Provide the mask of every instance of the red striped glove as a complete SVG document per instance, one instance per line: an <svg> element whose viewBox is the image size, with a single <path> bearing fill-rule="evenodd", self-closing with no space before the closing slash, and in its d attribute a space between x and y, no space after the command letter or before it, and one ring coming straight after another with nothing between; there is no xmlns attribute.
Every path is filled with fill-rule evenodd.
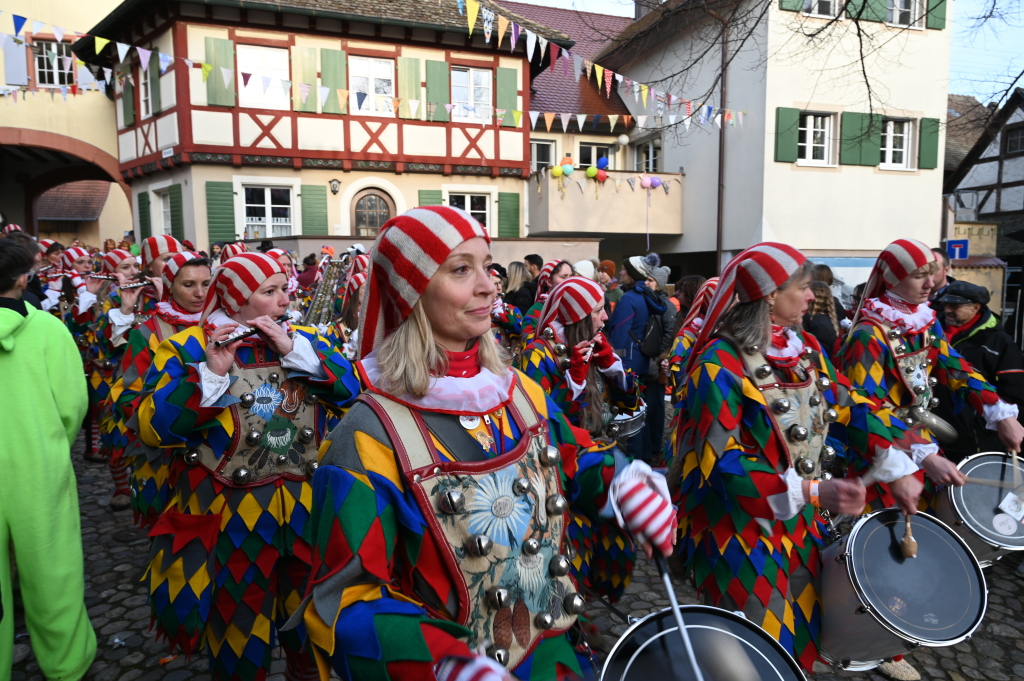
<svg viewBox="0 0 1024 681"><path fill-rule="evenodd" d="M71 280L78 294L80 294L88 289L85 282L80 275L73 271L71 275Z"/></svg>
<svg viewBox="0 0 1024 681"><path fill-rule="evenodd" d="M671 555L677 526L676 511L672 505L664 476L653 471L647 463L634 461L617 475L611 483L610 498L615 514L621 525L638 539L651 545L665 555Z"/></svg>
<svg viewBox="0 0 1024 681"><path fill-rule="evenodd" d="M444 659L435 666L435 674L437 681L511 681L511 677L505 668L495 661L488 657L480 655L472 658L448 657Z"/></svg>

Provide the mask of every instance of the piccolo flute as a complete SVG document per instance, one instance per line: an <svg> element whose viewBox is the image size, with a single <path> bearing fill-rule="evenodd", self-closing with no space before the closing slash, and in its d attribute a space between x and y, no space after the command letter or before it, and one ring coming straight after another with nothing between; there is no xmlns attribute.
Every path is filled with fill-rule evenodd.
<svg viewBox="0 0 1024 681"><path fill-rule="evenodd" d="M251 336L260 333L260 329L254 328L249 329L249 330L237 333L219 341L215 341L214 345L217 347L221 347ZM275 322L280 323L287 321L290 317L286 314L276 319Z"/></svg>
<svg viewBox="0 0 1024 681"><path fill-rule="evenodd" d="M37 270L36 275L41 274L47 272L58 266L55 264L51 264L49 265L44 267Z"/></svg>
<svg viewBox="0 0 1024 681"><path fill-rule="evenodd" d="M116 276L99 274L90 274L89 277L91 279L104 280L106 281L117 282L118 278Z"/></svg>
<svg viewBox="0 0 1024 681"><path fill-rule="evenodd" d="M150 281L143 281L141 282L133 283L119 286L119 290L130 290L152 285Z"/></svg>

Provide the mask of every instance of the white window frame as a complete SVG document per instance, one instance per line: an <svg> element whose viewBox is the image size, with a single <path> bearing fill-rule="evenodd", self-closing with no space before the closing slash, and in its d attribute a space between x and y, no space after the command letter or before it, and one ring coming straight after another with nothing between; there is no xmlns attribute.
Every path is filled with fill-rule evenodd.
<svg viewBox="0 0 1024 681"><path fill-rule="evenodd" d="M840 0L804 0L802 13L806 16L822 18L835 18L837 9L840 5ZM819 4L823 1L828 1L831 7L831 11L825 14L817 12Z"/></svg>
<svg viewBox="0 0 1024 681"><path fill-rule="evenodd" d="M543 167L550 167L555 164L557 146L555 140L531 139L530 159L531 167L531 172L535 172L539 169L536 158L536 147L543 146L550 148L550 163Z"/></svg>
<svg viewBox="0 0 1024 681"><path fill-rule="evenodd" d="M835 114L826 112L802 111L799 116L798 126L798 143L797 147L798 153L797 165L821 167L835 167L834 147ZM825 156L823 160L805 157L806 155L813 156L813 147L822 146L807 142L800 144L799 139L800 132L814 132L818 130L817 125L812 129L807 128L806 120L823 118L825 124L824 128L825 138L824 144Z"/></svg>
<svg viewBox="0 0 1024 681"><path fill-rule="evenodd" d="M912 149L914 140L913 132L914 128L914 120L903 118L887 118L882 119L882 130L879 168L886 170L899 170L903 171L914 170ZM899 150L903 151L903 161L899 163L894 163L888 160L895 149L892 145L894 123L905 123L903 147Z"/></svg>
<svg viewBox="0 0 1024 681"><path fill-rule="evenodd" d="M488 195L488 222L487 226L488 232L491 237L496 237L498 233L497 222L497 212L498 188L490 187L483 185L442 185L442 205L449 206L449 196L452 194L467 194Z"/></svg>
<svg viewBox="0 0 1024 681"><path fill-rule="evenodd" d="M451 86L452 122L482 123L490 122L494 99L494 77L491 69L461 66L452 66L451 71ZM486 102L482 103L477 102L473 99L474 85L473 86L474 76L478 73L486 74L488 95ZM455 80L454 74L458 72L463 72L467 74L467 83L468 99L464 101L456 98L455 93ZM475 108L471 111L467 107L471 105ZM483 110L479 110L482 105Z"/></svg>
<svg viewBox="0 0 1024 681"><path fill-rule="evenodd" d="M301 210L299 210L301 191L301 180L285 176L248 176L240 175L232 177L235 213L236 217L236 238L241 239L245 238L246 231L245 212L245 200L244 191L245 187L263 187L286 188L291 189L292 205L292 223L291 236L302 236L302 229Z"/></svg>
<svg viewBox="0 0 1024 681"><path fill-rule="evenodd" d="M922 6L922 0L888 0L887 11L886 24L893 27L915 29L923 29L923 21L925 13ZM909 23L900 23L893 20L895 13L905 11L910 11L910 19ZM909 10L903 9L897 9L898 3L905 3L909 4Z"/></svg>
<svg viewBox="0 0 1024 681"><path fill-rule="evenodd" d="M577 153L577 163L578 167L583 168L597 165L597 159L601 158L596 151L597 147L607 147L607 157L609 163L606 170L614 170L614 159L615 155L614 148L614 142L605 143L599 142L579 142ZM589 147L593 149L592 156L594 163L584 163L582 151L584 147Z"/></svg>
<svg viewBox="0 0 1024 681"><path fill-rule="evenodd" d="M634 172L664 172L656 166L663 165L664 153L664 141L659 137L652 137L641 141L632 142L634 162ZM646 164L643 164L642 153L642 149L647 146L652 146L652 151L656 142L661 142L660 153L656 156L652 156L655 168L648 168Z"/></svg>
<svg viewBox="0 0 1024 681"><path fill-rule="evenodd" d="M236 48L236 81L238 85L238 104L239 108L260 109L279 111L290 111L292 107L291 91L282 87L281 80L291 80L290 69L290 54L288 48L278 48L254 45L238 44ZM264 95L263 89L263 77L270 77L271 81ZM243 71L251 74L248 84L244 86Z"/></svg>
<svg viewBox="0 0 1024 681"><path fill-rule="evenodd" d="M350 102L349 103L349 113L355 115L394 118L395 114L392 101L395 96L395 59L357 56L350 56L348 58L348 81ZM353 78L362 77L355 74L356 66L362 63L367 65L367 74L373 74L373 66L380 64L387 64L390 69L391 95L385 94L367 93L363 108L358 108L358 101L357 92L353 84ZM367 78L371 81L375 80L374 76L368 75ZM380 100L379 97L386 97L386 100ZM377 106L383 104L382 108Z"/></svg>
<svg viewBox="0 0 1024 681"><path fill-rule="evenodd" d="M35 83L38 88L51 88L70 87L76 83L74 61L77 57L71 52L71 42L57 42L53 40L42 40L40 41L33 41L33 45L39 47L38 52L35 56ZM72 62L70 70L64 70L62 58L65 56L72 57ZM57 55L55 64L51 64L47 51L50 46ZM43 83L42 74L50 74L55 83ZM60 84L58 74L65 74L68 82Z"/></svg>
<svg viewBox="0 0 1024 681"><path fill-rule="evenodd" d="M159 201L160 214L161 234L169 236L173 235L171 212L170 194L169 190L159 190L154 192Z"/></svg>
<svg viewBox="0 0 1024 681"><path fill-rule="evenodd" d="M153 116L152 107L151 89L154 85L150 79L150 69L145 65L140 65L139 71L140 75L140 86L139 90L140 96L140 119L145 120Z"/></svg>

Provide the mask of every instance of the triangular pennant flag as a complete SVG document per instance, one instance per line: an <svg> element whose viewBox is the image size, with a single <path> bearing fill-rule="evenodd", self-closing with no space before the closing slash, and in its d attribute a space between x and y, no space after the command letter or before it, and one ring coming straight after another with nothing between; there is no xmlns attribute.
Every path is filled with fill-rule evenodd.
<svg viewBox="0 0 1024 681"><path fill-rule="evenodd" d="M621 74L616 73L615 76L616 81L618 86L621 87L623 84L624 80L624 76Z"/></svg>
<svg viewBox="0 0 1024 681"><path fill-rule="evenodd" d="M62 42L65 34L65 29L57 26L53 26L53 31L55 38L58 43Z"/></svg>
<svg viewBox="0 0 1024 681"><path fill-rule="evenodd" d="M684 100L685 107L685 111L687 116L688 117L692 115L692 101L690 100Z"/></svg>
<svg viewBox="0 0 1024 681"><path fill-rule="evenodd" d="M286 96L291 96L293 84L291 80L280 79L280 85L282 90Z"/></svg>
<svg viewBox="0 0 1024 681"><path fill-rule="evenodd" d="M705 106L706 112L705 117L705 121L709 121L714 111L714 107L711 105L707 105Z"/></svg>
<svg viewBox="0 0 1024 681"><path fill-rule="evenodd" d="M489 44L492 36L495 12L486 8L482 8L483 24L485 42Z"/></svg>
<svg viewBox="0 0 1024 681"><path fill-rule="evenodd" d="M231 85L234 75L233 70L225 67L220 67L223 82L226 89L231 89Z"/></svg>
<svg viewBox="0 0 1024 681"><path fill-rule="evenodd" d="M533 55L536 48L537 40L537 35L529 29L526 29L526 46L528 61L532 63L533 59Z"/></svg>
<svg viewBox="0 0 1024 681"><path fill-rule="evenodd" d="M636 178L627 178L626 180L630 187L632 191L635 191L636 185Z"/></svg>
<svg viewBox="0 0 1024 681"><path fill-rule="evenodd" d="M578 130L582 131L588 116L589 115L584 113L582 114L576 114L576 119Z"/></svg>
<svg viewBox="0 0 1024 681"><path fill-rule="evenodd" d="M74 59L68 56L60 57L63 67L64 72L71 72Z"/></svg>
<svg viewBox="0 0 1024 681"><path fill-rule="evenodd" d="M654 123L653 127L656 129L659 129L663 127L663 117L661 116L655 116L654 119Z"/></svg>
<svg viewBox="0 0 1024 681"><path fill-rule="evenodd" d="M407 99L406 102L408 106L411 118L417 118L419 103L420 105L420 100L416 99Z"/></svg>
<svg viewBox="0 0 1024 681"><path fill-rule="evenodd" d="M569 75L570 64L573 56L570 50L565 50L565 54L563 56L563 77L568 77Z"/></svg>
<svg viewBox="0 0 1024 681"><path fill-rule="evenodd" d="M640 128L644 128L648 117L647 115L636 115L637 126Z"/></svg>
<svg viewBox="0 0 1024 681"><path fill-rule="evenodd" d="M67 97L68 88L63 86L59 89L62 95L63 100L66 101Z"/></svg>
<svg viewBox="0 0 1024 681"><path fill-rule="evenodd" d="M193 69L194 67L194 63L193 61L188 59L182 58L182 60L185 64L188 69Z"/></svg>
<svg viewBox="0 0 1024 681"><path fill-rule="evenodd" d="M581 56L577 55L573 55L574 69L574 76L576 81L578 82L580 75L583 70L583 66L584 60Z"/></svg>
<svg viewBox="0 0 1024 681"><path fill-rule="evenodd" d="M577 180L576 182L579 187L581 191L581 193L585 193L585 189L586 183L587 182L586 177Z"/></svg>
<svg viewBox="0 0 1024 681"><path fill-rule="evenodd" d="M539 50L540 60L542 63L546 49L547 51L548 40L539 34L537 37Z"/></svg>
<svg viewBox="0 0 1024 681"><path fill-rule="evenodd" d="M341 112L346 112L348 106L349 98L349 89L337 89L339 105L343 111Z"/></svg>
<svg viewBox="0 0 1024 681"><path fill-rule="evenodd" d="M623 85L625 88L627 92L627 94L632 91L633 82L632 80L628 78L624 78L623 81Z"/></svg>
<svg viewBox="0 0 1024 681"><path fill-rule="evenodd" d="M554 43L550 43L550 69L554 72L558 61L560 50L559 46Z"/></svg>
<svg viewBox="0 0 1024 681"><path fill-rule="evenodd" d="M136 47L137 54L139 55L140 60L140 64L145 68L149 66L152 50L148 50L140 47Z"/></svg>
<svg viewBox="0 0 1024 681"><path fill-rule="evenodd" d="M469 35L472 36L478 16L480 8L480 4L479 0L466 0L467 16Z"/></svg>
<svg viewBox="0 0 1024 681"><path fill-rule="evenodd" d="M514 121L515 127L517 128L519 127L523 112L518 110L513 110L512 113Z"/></svg>
<svg viewBox="0 0 1024 681"><path fill-rule="evenodd" d="M744 117L746 113L745 111L740 111L739 113L738 111L738 116L740 128L743 129Z"/></svg>
<svg viewBox="0 0 1024 681"><path fill-rule="evenodd" d="M391 102L392 106L392 112L398 112L400 105L402 100L400 98L394 97Z"/></svg>
<svg viewBox="0 0 1024 681"><path fill-rule="evenodd" d="M498 17L498 29L497 42L496 46L500 48L502 42L505 34L509 26L509 20L505 17L499 14Z"/></svg>
<svg viewBox="0 0 1024 681"><path fill-rule="evenodd" d="M594 63L594 69L598 85L598 88L600 88L603 79L604 67Z"/></svg>
<svg viewBox="0 0 1024 681"><path fill-rule="evenodd" d="M444 106L447 112L450 114L455 107L457 105L449 103L445 103Z"/></svg>
<svg viewBox="0 0 1024 681"><path fill-rule="evenodd" d="M202 79L205 84L213 67L212 65L204 63L201 64L202 74Z"/></svg>
<svg viewBox="0 0 1024 681"><path fill-rule="evenodd" d="M529 111L529 115L531 122L531 129L536 128L537 122L540 115L540 111Z"/></svg>
<svg viewBox="0 0 1024 681"><path fill-rule="evenodd" d="M132 73L128 73L127 75L126 73L126 77L133 88L134 87L135 87L134 77Z"/></svg>
<svg viewBox="0 0 1024 681"><path fill-rule="evenodd" d="M327 100L331 93L332 89L328 87L320 86L318 89L320 96L321 107L325 107Z"/></svg>
<svg viewBox="0 0 1024 681"><path fill-rule="evenodd" d="M588 82L591 76L593 67L593 62L589 60L584 60L584 66Z"/></svg>
<svg viewBox="0 0 1024 681"><path fill-rule="evenodd" d="M719 113L714 116L714 120L717 127L721 128L721 123L722 115Z"/></svg>
<svg viewBox="0 0 1024 681"><path fill-rule="evenodd" d="M630 115L622 115L624 127L628 129L629 126L632 120L632 116Z"/></svg>
<svg viewBox="0 0 1024 681"><path fill-rule="evenodd" d="M620 115L609 115L610 129L613 131L618 120L619 116Z"/></svg>
<svg viewBox="0 0 1024 681"><path fill-rule="evenodd" d="M687 116L688 117L684 117L683 122L685 130L689 131L688 130L690 126L691 122L691 117Z"/></svg>
<svg viewBox="0 0 1024 681"><path fill-rule="evenodd" d="M610 98L611 89L612 85L612 79L615 74L611 70L606 70L604 76L605 85L606 93L606 97Z"/></svg>
<svg viewBox="0 0 1024 681"><path fill-rule="evenodd" d="M646 84L641 84L640 87L641 95L644 107L646 108L648 105L648 98L649 88Z"/></svg>
<svg viewBox="0 0 1024 681"><path fill-rule="evenodd" d="M103 67L104 79L105 82L110 82L112 74L112 72L110 68Z"/></svg>
<svg viewBox="0 0 1024 681"><path fill-rule="evenodd" d="M42 33L46 25L43 21L33 20L33 34L38 34Z"/></svg>
<svg viewBox="0 0 1024 681"><path fill-rule="evenodd" d="M514 52L520 37L521 32L521 28L518 23L512 22L512 29L510 49Z"/></svg>
<svg viewBox="0 0 1024 681"><path fill-rule="evenodd" d="M272 81L271 77L265 76L261 76L262 88L262 94L265 95ZM243 76L244 78L244 73Z"/></svg>
<svg viewBox="0 0 1024 681"><path fill-rule="evenodd" d="M119 59L119 64L124 62L129 51L131 46L123 43L117 42L116 45L117 50Z"/></svg>
<svg viewBox="0 0 1024 681"><path fill-rule="evenodd" d="M545 112L544 117L548 133L550 132L552 123L554 122L555 114L551 112Z"/></svg>
<svg viewBox="0 0 1024 681"><path fill-rule="evenodd" d="M243 83L243 88L248 86L248 83L251 78L252 74L243 72L242 71L241 75Z"/></svg>
<svg viewBox="0 0 1024 681"><path fill-rule="evenodd" d="M458 12L459 10L460 15L465 15L465 0L457 0Z"/></svg>
<svg viewBox="0 0 1024 681"><path fill-rule="evenodd" d="M677 115L670 114L668 115L669 123L670 125L674 125L676 122Z"/></svg>
<svg viewBox="0 0 1024 681"><path fill-rule="evenodd" d="M13 24L14 28L14 36L17 37L24 26L28 18L17 15L12 15ZM15 103L17 100L17 93L15 90Z"/></svg>
<svg viewBox="0 0 1024 681"><path fill-rule="evenodd" d="M725 121L730 124L734 127L735 127L735 123L733 119L733 116L730 110L726 110L725 117Z"/></svg>
<svg viewBox="0 0 1024 681"><path fill-rule="evenodd" d="M58 63L58 58L57 53L53 50L46 50L45 53L51 65L51 68L55 69L59 68Z"/></svg>
<svg viewBox="0 0 1024 681"><path fill-rule="evenodd" d="M559 116L562 126L563 132L568 132L569 122L572 118L572 114L568 113L560 113Z"/></svg>
<svg viewBox="0 0 1024 681"><path fill-rule="evenodd" d="M663 182L661 186L664 190L666 195L668 195L669 194L670 184L669 182Z"/></svg>
<svg viewBox="0 0 1024 681"><path fill-rule="evenodd" d="M632 87L635 102L639 102L640 88L641 87L639 83L633 80Z"/></svg>
<svg viewBox="0 0 1024 681"><path fill-rule="evenodd" d="M368 95L364 92L357 91L356 93L357 105L357 109L362 109L365 101Z"/></svg>
<svg viewBox="0 0 1024 681"><path fill-rule="evenodd" d="M600 114L593 114L594 118L592 125L592 129L596 129L600 120L603 116Z"/></svg>
<svg viewBox="0 0 1024 681"><path fill-rule="evenodd" d="M173 57L162 53L158 53L159 65L159 69L162 76L173 63Z"/></svg>

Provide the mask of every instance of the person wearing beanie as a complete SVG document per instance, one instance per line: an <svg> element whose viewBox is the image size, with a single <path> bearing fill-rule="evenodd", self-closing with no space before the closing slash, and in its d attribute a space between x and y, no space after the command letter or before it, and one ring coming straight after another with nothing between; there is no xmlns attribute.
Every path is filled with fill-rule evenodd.
<svg viewBox="0 0 1024 681"><path fill-rule="evenodd" d="M647 406L647 418L644 425L645 439L649 444L654 462L661 463L659 453L663 451L664 445L665 417L665 388L668 378L663 362L667 360L675 333L675 318L677 311L665 289L671 270L665 266L656 266L651 268L651 274L646 281L649 291L657 296L659 302L665 308L661 315L661 338L660 349L653 362L649 363L647 375L643 377L644 387L644 400Z"/></svg>
<svg viewBox="0 0 1024 681"><path fill-rule="evenodd" d="M663 554L671 551L672 514L662 476L603 450L591 451L587 433L573 428L536 382L513 368L491 334L490 312L496 292L489 273L490 239L486 228L467 212L445 206L416 207L386 222L373 245L361 313L359 374L366 388L321 448L322 458L314 478L313 527L313 581L304 616L312 647L340 678L379 681L396 678L453 681L506 681L512 678L586 678L594 668L587 647L570 633L586 603L577 591L582 553L570 560L574 545L563 536L571 512L582 515L594 528L612 524Z"/></svg>
<svg viewBox="0 0 1024 681"><path fill-rule="evenodd" d="M312 327L293 327L280 319L288 308L287 277L276 260L264 254L243 252L222 263L213 279L198 323L172 336L159 345L145 379L134 422L138 438L144 446L173 451L169 483L172 497L151 528L151 561L145 577L158 638L166 638L172 650L188 655L206 649L212 678L220 680L263 681L270 670L275 642L279 642L285 653L286 679L316 679L316 664L302 627L283 629L305 595L312 572L315 526L309 524L313 495L312 478L318 464L318 446L360 390L352 365ZM245 330L256 334L231 340Z"/></svg>
<svg viewBox="0 0 1024 681"><path fill-rule="evenodd" d="M742 613L750 621L767 629L807 672L822 669L818 649L823 608L817 585L822 570L823 512L857 514L864 508L865 488L859 480L826 477L821 468L833 457L848 455L832 449L839 446L868 461L905 454L899 448L907 433L899 420L853 391L813 338L801 329L802 317L811 299L809 265L803 253L783 243L760 243L742 252L725 266L682 372L684 402L677 458L670 470L670 488L678 485L680 538L677 552L687 574L692 571L702 602ZM808 429L808 437L799 440L788 435L794 425ZM786 410L784 400L805 408Z"/></svg>

